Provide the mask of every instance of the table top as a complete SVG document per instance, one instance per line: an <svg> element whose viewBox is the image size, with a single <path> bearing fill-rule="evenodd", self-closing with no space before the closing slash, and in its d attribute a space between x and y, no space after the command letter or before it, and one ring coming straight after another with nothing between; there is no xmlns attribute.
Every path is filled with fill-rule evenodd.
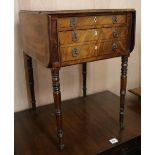
<svg viewBox="0 0 155 155"><path fill-rule="evenodd" d="M111 12L115 13L113 12L133 12L134 10L134 12L137 10L133 9L87 9L83 10L63 10L49 11L44 10L46 11L38 11L40 10L36 11L22 10L19 12L31 12L36 13L34 12L39 13L37 12L41 13L54 14L66 14L81 13L96 13L107 12L107 13Z"/></svg>

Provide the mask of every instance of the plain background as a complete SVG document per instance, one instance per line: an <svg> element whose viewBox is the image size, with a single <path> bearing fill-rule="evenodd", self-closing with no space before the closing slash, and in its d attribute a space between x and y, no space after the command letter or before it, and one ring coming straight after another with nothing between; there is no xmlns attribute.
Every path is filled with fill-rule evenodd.
<svg viewBox="0 0 155 155"><path fill-rule="evenodd" d="M137 14L136 27L136 42L134 50L129 59L128 75L128 79L127 90L132 88L139 87L141 82L140 77L140 66L141 44L141 32L140 34L141 28L140 22L141 18L141 7L140 0L36 0L15 0L15 108L14 106L15 111L20 111L31 107L30 103L28 103L27 87L25 78L25 74L23 57L21 41L20 39L19 22L18 14L19 10L67 10L90 9L121 9L132 8L136 9ZM98 61L90 63L88 63L87 86L87 90L88 94L90 94L106 90L109 90L118 95L120 90L120 78L121 58L114 58L114 59ZM62 100L64 100L80 96L82 95L82 76L81 65L75 65L73 66L61 68L60 73L60 80L62 96ZM37 106L53 103L51 73L49 69L47 69L34 61L34 76L35 86L36 102ZM136 97L127 92L127 97L130 98Z"/></svg>
<svg viewBox="0 0 155 155"><path fill-rule="evenodd" d="M1 24L0 33L0 52L0 68L1 72L0 81L0 123L1 121L0 128L0 147L1 145L0 154L3 155L14 155L14 125L13 126L14 120L14 24L14 1L9 0L5 0L1 6L0 4L0 26ZM141 65L142 71L141 75L142 83L141 82L142 88L142 98L141 102L142 108L142 155L149 155L155 154L154 144L155 134L155 125L154 121L155 117L155 101L154 97L155 77L155 54L154 50L155 40L154 38L155 34L154 28L155 26L155 22L154 18L155 12L154 5L152 0L142 0L142 23L141 21L142 29L142 38L141 42L142 48Z"/></svg>

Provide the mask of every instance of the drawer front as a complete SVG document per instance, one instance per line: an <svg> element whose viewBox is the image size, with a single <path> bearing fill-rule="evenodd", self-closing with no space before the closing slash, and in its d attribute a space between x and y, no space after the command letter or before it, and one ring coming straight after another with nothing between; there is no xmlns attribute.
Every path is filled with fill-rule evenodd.
<svg viewBox="0 0 155 155"><path fill-rule="evenodd" d="M105 25L118 24L126 24L126 16L125 14L123 15L109 15L99 16L95 16L79 17L75 17L59 18L58 21L58 28L71 28L87 26Z"/></svg>
<svg viewBox="0 0 155 155"><path fill-rule="evenodd" d="M114 28L103 28L101 29L100 38L103 39L107 39L105 40L112 39L118 39L127 38L128 34L128 28L126 27L116 27Z"/></svg>
<svg viewBox="0 0 155 155"><path fill-rule="evenodd" d="M127 27L117 27L115 28L109 28L93 29L83 30L67 31L59 32L59 40L61 45L67 44L71 44L84 42L97 41L109 39L120 38L118 39L125 38L126 38L128 33Z"/></svg>
<svg viewBox="0 0 155 155"><path fill-rule="evenodd" d="M72 44L76 43L87 42L97 40L99 39L99 31L100 31L102 30L94 29L89 29L87 30L83 30L69 31L59 32L59 37L60 43L61 45L68 44Z"/></svg>
<svg viewBox="0 0 155 155"><path fill-rule="evenodd" d="M60 47L61 58L61 62L65 62L69 61L80 60L90 58L96 57L96 60L99 58L97 58L98 56L111 55L125 55L129 54L125 51L127 51L127 41L125 40L121 40L119 41L107 41L96 44L96 43L87 44L75 46L67 47L69 46Z"/></svg>
<svg viewBox="0 0 155 155"><path fill-rule="evenodd" d="M108 54L112 54L116 53L122 55L128 54L127 49L127 42L124 38L124 40L120 40L106 41L100 44L98 52L98 56L106 55Z"/></svg>
<svg viewBox="0 0 155 155"><path fill-rule="evenodd" d="M119 24L126 24L126 15L109 15L105 16L100 16L96 17L96 24L103 25Z"/></svg>
<svg viewBox="0 0 155 155"><path fill-rule="evenodd" d="M91 45L90 44L86 44L84 45L75 46L69 47L62 47L60 48L61 56L61 62L63 62L77 60L89 58L97 56L97 49L95 44Z"/></svg>

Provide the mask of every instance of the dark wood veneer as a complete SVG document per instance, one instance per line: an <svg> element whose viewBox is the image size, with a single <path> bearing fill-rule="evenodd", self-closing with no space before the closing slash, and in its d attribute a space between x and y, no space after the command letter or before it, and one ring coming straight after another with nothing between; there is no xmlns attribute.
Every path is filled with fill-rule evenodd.
<svg viewBox="0 0 155 155"><path fill-rule="evenodd" d="M44 11L39 12L35 11L20 11L20 18L23 46L24 52L25 52L32 57L37 60L45 66L51 68L55 67L55 63L60 65L61 67L61 61L60 56L58 34L58 26L57 22L59 18L63 18L82 17L80 16L84 17L93 16L91 17L99 16L103 16L121 15L125 15L127 18L127 22L129 35L128 39L129 49L126 51L130 52L133 50L135 39L135 10L131 9L127 9L121 10L114 9L112 10L94 10L62 11L48 11L50 12ZM114 27L118 26L117 23L113 23L115 24L104 26L106 27ZM79 29L78 27L68 27L69 30L72 30ZM81 26L80 29L90 29L91 27L86 27ZM97 24L92 27L98 27L99 25ZM106 59L103 55L101 59ZM99 58L94 59L99 61ZM67 64L66 63L62 66L66 66ZM103 24L100 28L104 27ZM109 55L109 57L114 57L110 55ZM120 56L122 55L117 55ZM75 62L78 63L80 62Z"/></svg>

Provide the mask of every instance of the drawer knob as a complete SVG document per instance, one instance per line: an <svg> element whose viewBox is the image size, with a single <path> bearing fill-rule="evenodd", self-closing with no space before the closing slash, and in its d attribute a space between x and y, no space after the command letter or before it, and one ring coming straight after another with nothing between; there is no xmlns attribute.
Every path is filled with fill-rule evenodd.
<svg viewBox="0 0 155 155"><path fill-rule="evenodd" d="M72 33L72 41L75 42L77 41L77 33L74 31L72 31L71 35Z"/></svg>
<svg viewBox="0 0 155 155"><path fill-rule="evenodd" d="M75 17L72 17L70 20L70 27L76 27L76 24L77 22Z"/></svg>
<svg viewBox="0 0 155 155"><path fill-rule="evenodd" d="M97 17L94 17L94 21L96 24L97 20Z"/></svg>
<svg viewBox="0 0 155 155"><path fill-rule="evenodd" d="M112 21L113 23L117 23L117 16L113 15L112 17Z"/></svg>
<svg viewBox="0 0 155 155"><path fill-rule="evenodd" d="M77 48L73 48L71 52L73 57L79 56L77 55L79 54Z"/></svg>
<svg viewBox="0 0 155 155"><path fill-rule="evenodd" d="M112 46L112 50L116 50L118 47L117 43L113 43Z"/></svg>
<svg viewBox="0 0 155 155"><path fill-rule="evenodd" d="M97 36L98 34L98 33L95 29L94 35Z"/></svg>
<svg viewBox="0 0 155 155"><path fill-rule="evenodd" d="M117 38L118 37L118 33L116 29L113 29L112 32L114 38Z"/></svg>
<svg viewBox="0 0 155 155"><path fill-rule="evenodd" d="M98 48L97 44L96 46L95 44L95 50L99 49Z"/></svg>

